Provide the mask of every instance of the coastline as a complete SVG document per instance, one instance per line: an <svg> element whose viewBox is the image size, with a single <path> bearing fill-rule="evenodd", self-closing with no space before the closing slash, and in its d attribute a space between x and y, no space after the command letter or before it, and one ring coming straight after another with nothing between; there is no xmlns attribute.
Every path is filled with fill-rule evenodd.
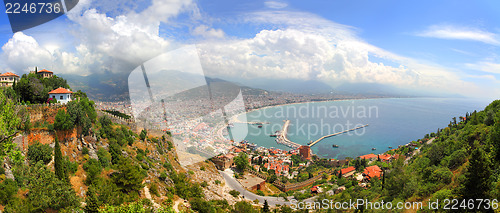
<svg viewBox="0 0 500 213"><path fill-rule="evenodd" d="M385 99L399 99L402 97L394 97L386 98L388 97L384 97L380 98L363 98L353 99L355 98L345 99L328 100L320 101L308 101L302 102L290 103L274 105L270 105L252 109L248 110L250 111L242 112L232 116L229 120L229 123L245 123L238 119L238 117L244 114L250 113L254 111L259 110L275 107L281 107L291 105L299 104L318 103L330 102L343 101L363 100ZM264 121L259 121L262 122L266 122Z"/></svg>

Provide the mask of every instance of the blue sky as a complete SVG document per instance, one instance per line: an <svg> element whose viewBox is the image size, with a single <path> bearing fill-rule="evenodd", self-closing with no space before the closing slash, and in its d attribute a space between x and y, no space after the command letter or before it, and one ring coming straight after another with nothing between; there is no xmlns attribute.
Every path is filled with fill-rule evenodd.
<svg viewBox="0 0 500 213"><path fill-rule="evenodd" d="M5 12L0 15L0 44L2 48L0 55L0 72L10 71L21 74L36 66L52 69L56 72L86 75L95 72L129 72L143 61L161 53L189 44L196 44L204 72L217 77L238 78L249 80L262 78L272 78L318 80L334 86L344 83L377 83L427 92L446 93L496 98L500 95L500 55L500 1L388 1L239 1L229 0L197 1L164 1L160 0L124 1L115 4L101 1L83 0L68 14L45 24L13 35Z"/></svg>

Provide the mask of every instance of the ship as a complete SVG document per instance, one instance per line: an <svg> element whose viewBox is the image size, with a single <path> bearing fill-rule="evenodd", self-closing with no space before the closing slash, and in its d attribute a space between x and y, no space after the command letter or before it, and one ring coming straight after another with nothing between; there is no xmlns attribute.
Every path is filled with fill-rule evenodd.
<svg viewBox="0 0 500 213"><path fill-rule="evenodd" d="M332 147L334 148L338 148L339 146L340 145L333 144Z"/></svg>
<svg viewBox="0 0 500 213"><path fill-rule="evenodd" d="M376 150L376 148L372 148L372 150Z"/></svg>

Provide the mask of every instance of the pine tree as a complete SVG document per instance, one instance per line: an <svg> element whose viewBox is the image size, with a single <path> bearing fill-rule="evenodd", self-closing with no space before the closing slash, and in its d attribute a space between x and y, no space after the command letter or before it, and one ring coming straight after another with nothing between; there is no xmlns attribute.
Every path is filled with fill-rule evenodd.
<svg viewBox="0 0 500 213"><path fill-rule="evenodd" d="M488 160L484 153L480 148L477 148L472 151L465 175L465 180L461 192L461 197L466 200L473 199L484 199L489 198L487 194L490 188L490 182L491 170L489 167Z"/></svg>
<svg viewBox="0 0 500 213"><path fill-rule="evenodd" d="M86 192L87 196L85 200L86 204L86 205L84 208L85 213L97 213L99 209L98 198L95 193L93 187L89 187L87 193Z"/></svg>
<svg viewBox="0 0 500 213"><path fill-rule="evenodd" d="M54 167L56 176L61 180L65 180L67 179L64 168L62 155L59 142L58 141L57 135L56 134L54 141L55 141L54 154Z"/></svg>
<svg viewBox="0 0 500 213"><path fill-rule="evenodd" d="M267 200L265 200L262 210L262 212L266 212L264 213L270 212L269 206Z"/></svg>

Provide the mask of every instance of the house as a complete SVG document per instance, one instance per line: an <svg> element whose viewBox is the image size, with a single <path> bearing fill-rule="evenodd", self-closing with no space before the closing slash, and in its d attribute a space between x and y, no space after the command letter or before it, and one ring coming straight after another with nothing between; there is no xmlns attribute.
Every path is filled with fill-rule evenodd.
<svg viewBox="0 0 500 213"><path fill-rule="evenodd" d="M11 87L14 83L19 81L19 76L11 72L7 72L7 73L0 74L0 86L5 87Z"/></svg>
<svg viewBox="0 0 500 213"><path fill-rule="evenodd" d="M382 154L377 157L382 161L386 162L390 162L392 160L392 156L389 154L383 154L382 156Z"/></svg>
<svg viewBox="0 0 500 213"><path fill-rule="evenodd" d="M361 159L366 159L372 161L372 160L376 160L378 157L378 156L372 153L370 154L360 156Z"/></svg>
<svg viewBox="0 0 500 213"><path fill-rule="evenodd" d="M317 186L313 186L311 189L311 194L318 194L320 192L319 187L319 185L315 185Z"/></svg>
<svg viewBox="0 0 500 213"><path fill-rule="evenodd" d="M342 176L346 178L347 177L352 176L355 172L355 167L352 166L347 168L341 169L341 172Z"/></svg>
<svg viewBox="0 0 500 213"><path fill-rule="evenodd" d="M62 103L65 104L71 101L71 95L73 92L67 89L60 87L57 89L53 90L49 92L49 97L58 101L58 103Z"/></svg>
<svg viewBox="0 0 500 213"><path fill-rule="evenodd" d="M45 69L39 71L38 72L36 68L35 71L30 71L30 73L36 74L44 78L49 78L53 77L53 72L49 71Z"/></svg>
<svg viewBox="0 0 500 213"><path fill-rule="evenodd" d="M382 170L376 165L373 166L368 167L367 166L363 172L363 174L368 182L373 177L381 178L380 177L382 173Z"/></svg>

